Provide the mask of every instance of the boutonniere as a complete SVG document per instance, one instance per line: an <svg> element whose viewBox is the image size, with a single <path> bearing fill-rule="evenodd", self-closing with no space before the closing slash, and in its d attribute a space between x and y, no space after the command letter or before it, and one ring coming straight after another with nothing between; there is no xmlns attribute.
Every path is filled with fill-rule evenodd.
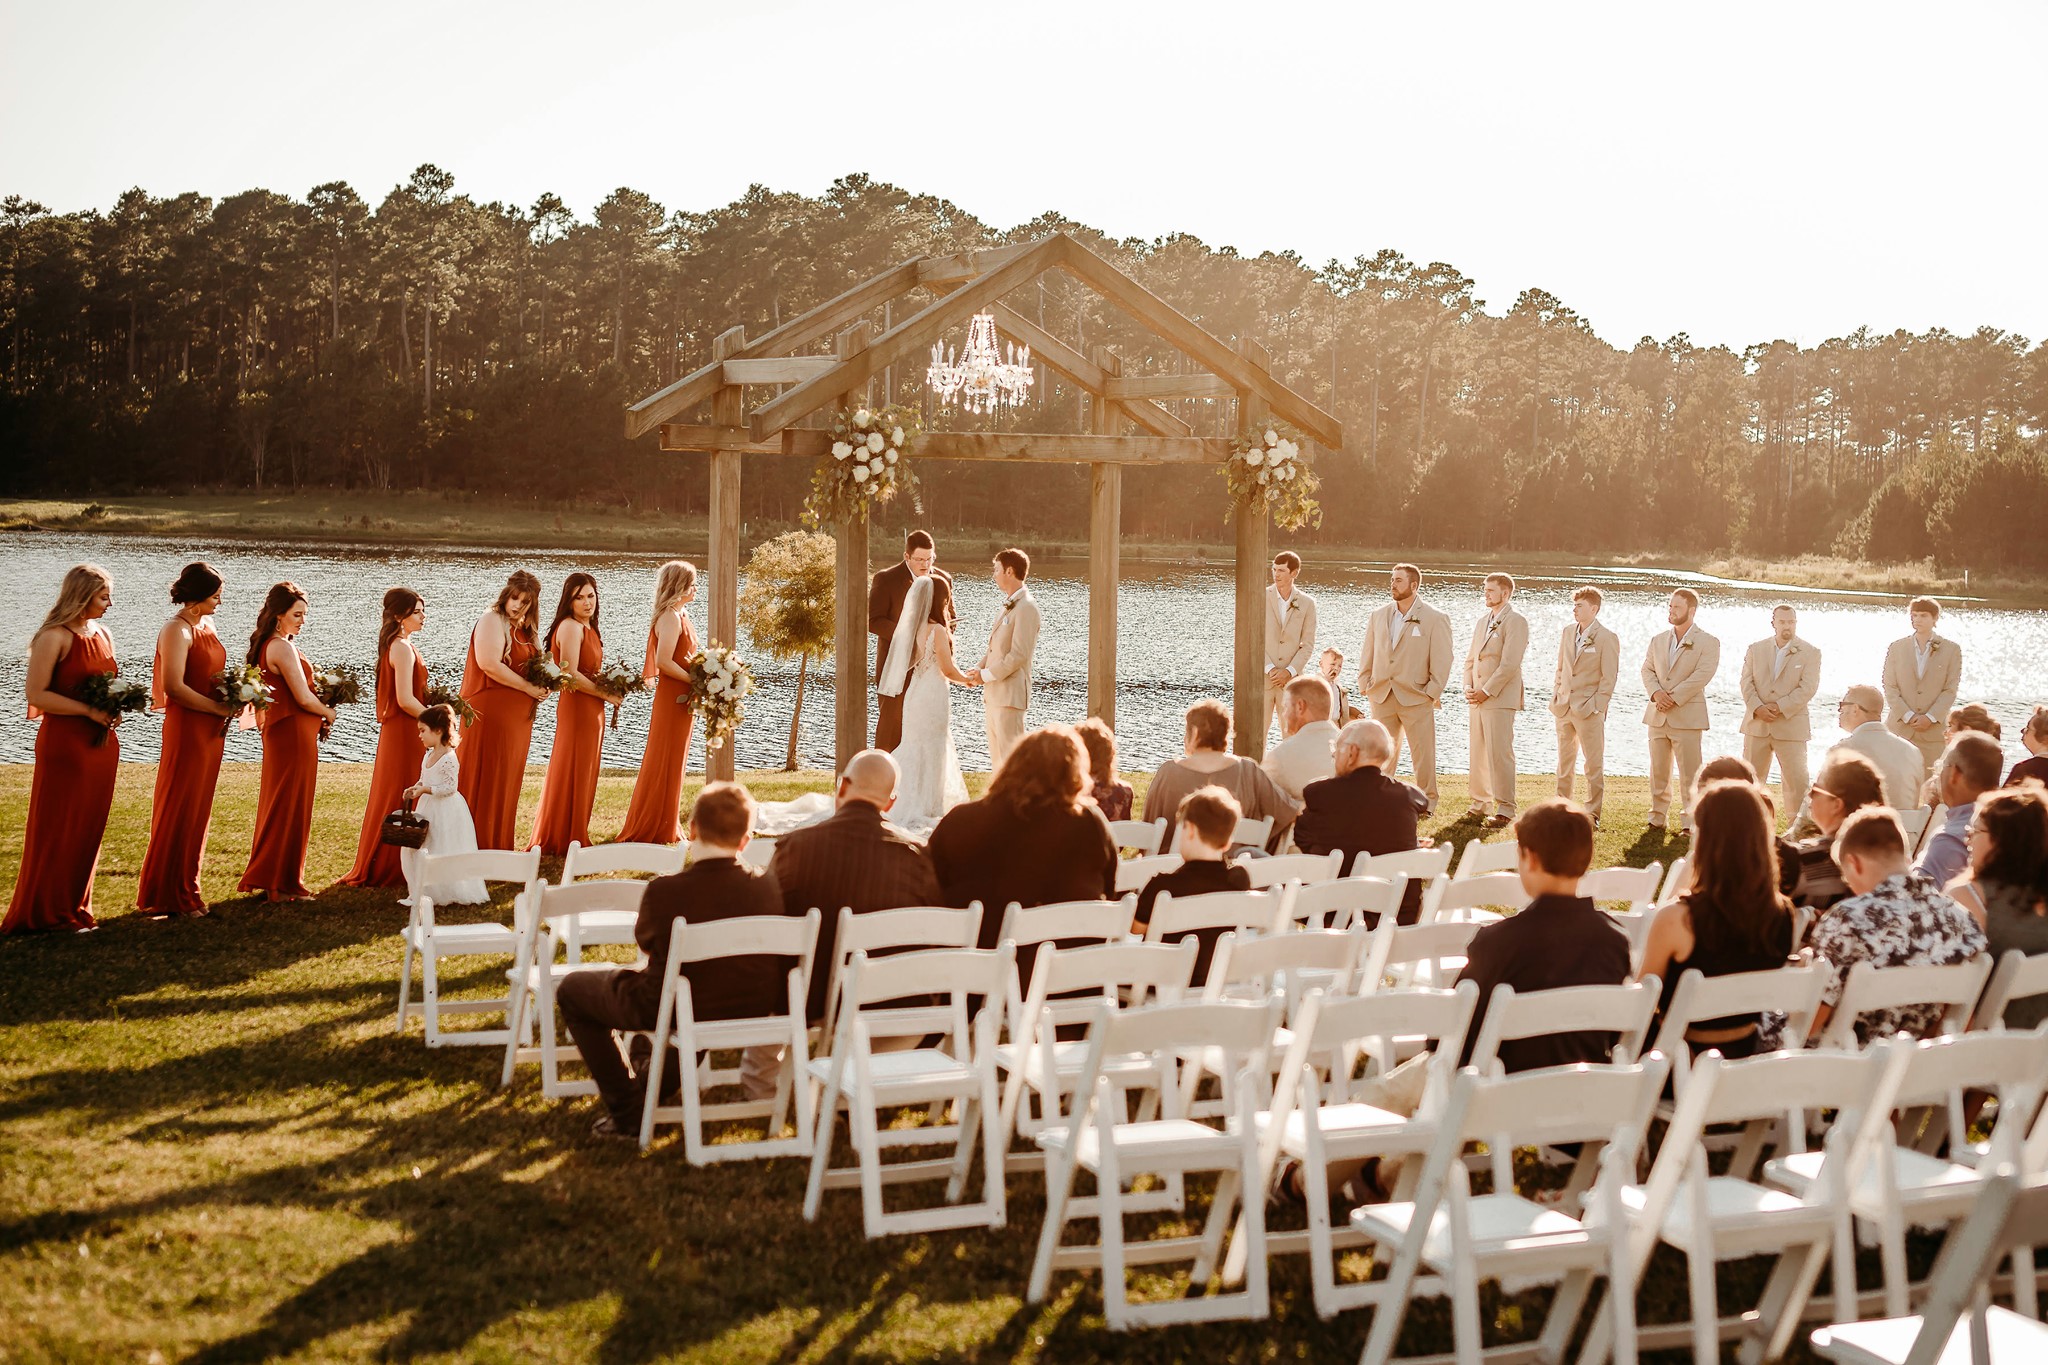
<svg viewBox="0 0 2048 1365"><path fill-rule="evenodd" d="M1014 609L1017 604L1016 599L1008 599L1004 604L1003 609L1006 613Z"/></svg>
<svg viewBox="0 0 2048 1365"><path fill-rule="evenodd" d="M1929 654L1931 655L1938 651L1940 642L1938 640L1930 641L1929 648Z"/></svg>
<svg viewBox="0 0 2048 1365"><path fill-rule="evenodd" d="M1694 646L1694 642L1688 639L1680 643L1681 652L1691 650Z"/></svg>

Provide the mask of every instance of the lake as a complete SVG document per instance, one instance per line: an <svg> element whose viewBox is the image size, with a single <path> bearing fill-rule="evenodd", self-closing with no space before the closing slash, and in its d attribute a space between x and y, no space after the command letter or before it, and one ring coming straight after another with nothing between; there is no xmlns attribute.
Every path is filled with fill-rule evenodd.
<svg viewBox="0 0 2048 1365"><path fill-rule="evenodd" d="M19 606L0 672L0 761L29 761L35 732L22 710L27 635L49 607L65 569L87 558L104 566L115 580L115 604L105 621L129 673L148 669L156 631L169 612L167 585L189 559L208 558L227 578L226 598L216 625L233 658L241 655L266 587L287 577L308 590L310 614L300 645L317 664L353 663L370 679L383 591L402 583L427 597L428 621L417 642L437 681L458 679L469 630L514 567L539 574L549 616L564 575L582 569L598 578L607 654L641 657L659 555L304 544L279 546L53 533L0 533L0 586ZM1823 652L1823 687L1813 709L1817 752L1833 739L1833 700L1851 683L1879 683L1885 645L1907 631L1905 597L1732 582L1675 570L1561 564L1517 571L1517 606L1531 621L1527 711L1517 726L1517 764L1523 772L1555 771L1554 730L1545 705L1571 588L1590 581L1607 594L1602 619L1621 636L1623 666L1608 733L1608 771L1636 775L1648 770L1640 666L1649 638L1664 626L1664 599L1681 583L1702 593L1700 625L1723 642L1722 664L1712 687L1708 755L1740 752L1740 651L1769 633L1769 609L1779 599L1799 606L1802 635ZM1119 599L1119 735L1123 767L1147 770L1180 751L1183 710L1200 697L1229 698L1233 598L1229 563L1127 564ZM2048 701L2048 614L2023 603L1950 602L1939 628L1965 651L1962 700L1985 702L2005 725L2007 755L2022 758L2018 729L2036 701ZM1088 588L1082 564L1047 564L1030 581L1047 621L1034 668L1033 720L1076 720L1085 713ZM1368 614L1385 600L1386 564L1309 562L1301 586L1319 601L1319 643L1343 649L1352 678ZM753 655L742 639L761 685L736 740L741 769L783 765L797 666ZM1423 598L1450 614L1459 658L1482 609L1483 564L1427 565ZM941 544L941 564L956 576L963 662L979 654L999 601L983 565L950 559ZM825 769L833 763L830 663L810 674L799 737L799 763ZM331 759L363 762L374 750L376 722L369 704L347 707L323 751ZM632 767L639 761L651 700L630 699L603 746L606 766ZM954 730L964 768L988 768L977 695L955 692ZM1466 769L1465 707L1452 700L1440 714L1439 751L1446 772ZM144 717L122 726L123 759L150 762L157 754L158 723ZM261 755L255 732L230 735L228 757L250 761ZM536 727L532 758L546 761L554 707L546 705ZM703 588L691 619L704 632ZM701 772L701 741L690 768Z"/></svg>

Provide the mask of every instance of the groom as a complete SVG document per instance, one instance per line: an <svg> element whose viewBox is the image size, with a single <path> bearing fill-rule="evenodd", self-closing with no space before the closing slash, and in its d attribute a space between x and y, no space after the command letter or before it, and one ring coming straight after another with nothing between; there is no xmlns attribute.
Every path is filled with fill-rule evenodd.
<svg viewBox="0 0 2048 1365"><path fill-rule="evenodd" d="M992 769L999 768L1007 754L1023 734L1029 701L1032 658L1042 625L1040 610L1024 584L1029 571L1029 558L1021 549L1007 548L993 558L993 581L1004 599L980 666L967 674L971 682L982 686L987 740Z"/></svg>
<svg viewBox="0 0 2048 1365"><path fill-rule="evenodd" d="M914 579L934 574L950 586L950 577L935 568L935 548L931 535L920 529L908 533L902 562L872 576L870 588L870 631L878 637L874 677L878 686L883 675L890 646L909 591ZM901 743L903 694L891 696L878 694L874 748L893 752Z"/></svg>

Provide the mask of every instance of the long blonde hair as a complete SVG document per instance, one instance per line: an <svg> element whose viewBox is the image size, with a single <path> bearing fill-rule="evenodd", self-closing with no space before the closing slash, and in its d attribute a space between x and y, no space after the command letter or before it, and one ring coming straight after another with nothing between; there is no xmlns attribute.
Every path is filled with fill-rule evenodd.
<svg viewBox="0 0 2048 1365"><path fill-rule="evenodd" d="M695 584L698 572L694 565L685 560L673 560L662 565L659 571L654 597L654 616L658 618L663 612L676 609Z"/></svg>
<svg viewBox="0 0 2048 1365"><path fill-rule="evenodd" d="M64 626L81 615L102 589L111 590L111 577L105 569L93 563L81 563L70 569L64 577L56 603L31 637L31 642L44 631L54 626Z"/></svg>

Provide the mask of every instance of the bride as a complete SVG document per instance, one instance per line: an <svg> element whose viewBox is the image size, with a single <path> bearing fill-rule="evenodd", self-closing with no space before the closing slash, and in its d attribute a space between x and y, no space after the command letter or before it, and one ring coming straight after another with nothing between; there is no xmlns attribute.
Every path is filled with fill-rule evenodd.
<svg viewBox="0 0 2048 1365"><path fill-rule="evenodd" d="M920 833L928 832L949 809L969 799L951 735L950 683L973 685L954 661L952 632L953 602L948 582L928 574L913 580L892 638L880 688L883 695L903 695L902 739L894 754L901 772L897 798L889 816L892 822Z"/></svg>

